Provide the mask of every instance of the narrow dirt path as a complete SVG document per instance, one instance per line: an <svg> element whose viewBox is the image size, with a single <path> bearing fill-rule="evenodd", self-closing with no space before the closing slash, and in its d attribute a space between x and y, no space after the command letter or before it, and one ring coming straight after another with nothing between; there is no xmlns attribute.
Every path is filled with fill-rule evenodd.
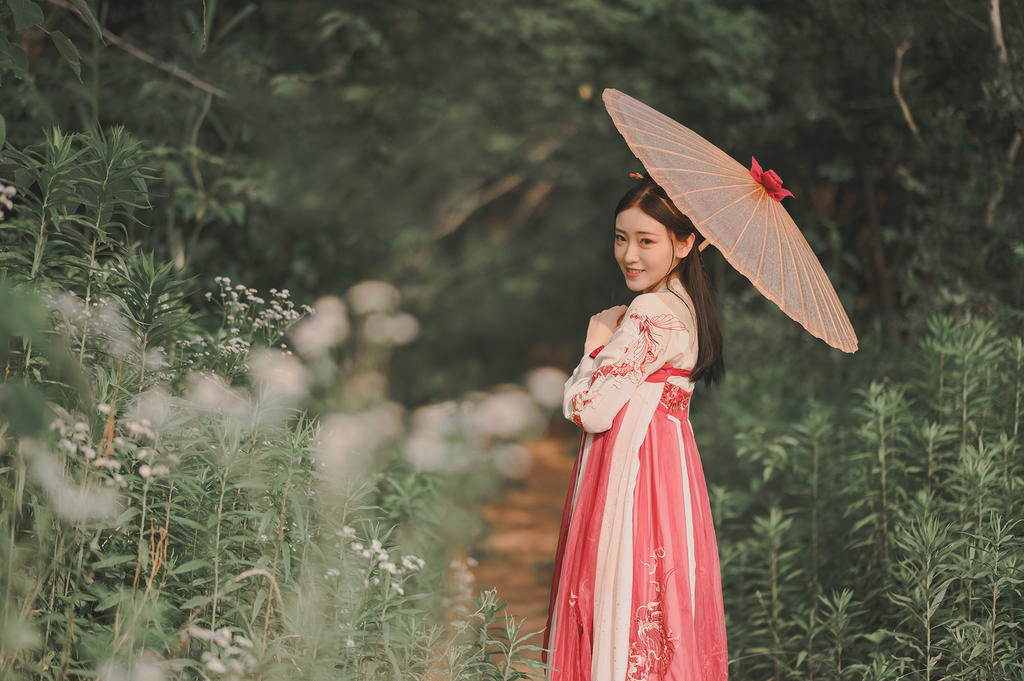
<svg viewBox="0 0 1024 681"><path fill-rule="evenodd" d="M484 544L473 555L479 564L473 569L476 579L476 592L496 587L499 597L508 602L506 610L518 619L525 617L523 633L543 630L546 623L549 594L561 517L574 461L575 449L568 439L549 437L525 444L531 454L531 469L523 480L511 483L501 495L484 506L485 517L494 529ZM542 645L542 633L527 641L538 646ZM539 660L539 653L531 653L528 657Z"/></svg>

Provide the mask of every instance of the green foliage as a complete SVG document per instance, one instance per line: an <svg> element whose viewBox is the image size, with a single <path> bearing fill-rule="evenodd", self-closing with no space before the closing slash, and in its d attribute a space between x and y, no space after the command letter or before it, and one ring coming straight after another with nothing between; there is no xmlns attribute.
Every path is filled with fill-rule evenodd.
<svg viewBox="0 0 1024 681"><path fill-rule="evenodd" d="M726 610L729 614L730 675L779 678L882 679L1011 678L1016 672L1024 639L1016 619L1024 591L1019 559L1024 548L1018 533L1023 465L1019 443L1021 409L1021 342L990 322L938 316L928 320L929 333L920 341L913 370L900 381L870 378L846 413L813 405L789 435L759 424L737 435L737 454L751 487L734 498L719 522L718 543L722 547ZM794 395L803 389L785 386Z"/></svg>

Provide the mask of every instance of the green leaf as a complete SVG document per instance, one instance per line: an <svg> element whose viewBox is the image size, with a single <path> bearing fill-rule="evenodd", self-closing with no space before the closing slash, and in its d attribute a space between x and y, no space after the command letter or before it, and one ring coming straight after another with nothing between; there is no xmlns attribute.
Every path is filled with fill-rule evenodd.
<svg viewBox="0 0 1024 681"><path fill-rule="evenodd" d="M185 572L192 571L204 566L208 566L209 562L203 559L193 559L173 568L168 574L175 575Z"/></svg>
<svg viewBox="0 0 1024 681"><path fill-rule="evenodd" d="M112 555L100 560L93 564L93 569L101 569L115 566L127 563L136 560L137 556L126 554L119 554L117 555Z"/></svg>
<svg viewBox="0 0 1024 681"><path fill-rule="evenodd" d="M9 43L5 35L0 32L0 56L5 56L14 68L19 71L24 72L28 70L28 59L26 54L20 45ZM0 59L0 65L4 60Z"/></svg>
<svg viewBox="0 0 1024 681"><path fill-rule="evenodd" d="M79 51L72 41L61 31L54 31L50 34L54 43L61 55L71 68L81 83L81 61Z"/></svg>
<svg viewBox="0 0 1024 681"><path fill-rule="evenodd" d="M82 14L91 29L102 39L102 29L95 15L86 0L70 0L71 4Z"/></svg>
<svg viewBox="0 0 1024 681"><path fill-rule="evenodd" d="M7 4L13 13L15 22L15 29L20 30L36 25L42 24L44 20L44 15L42 10L37 3L30 0L7 0Z"/></svg>
<svg viewBox="0 0 1024 681"><path fill-rule="evenodd" d="M0 114L0 148L2 148L5 142L6 138L6 123L4 118L2 114Z"/></svg>

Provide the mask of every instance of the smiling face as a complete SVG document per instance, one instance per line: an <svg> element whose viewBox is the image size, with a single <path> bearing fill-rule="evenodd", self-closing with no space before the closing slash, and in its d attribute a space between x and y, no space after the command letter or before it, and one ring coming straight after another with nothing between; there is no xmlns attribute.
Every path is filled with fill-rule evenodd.
<svg viewBox="0 0 1024 681"><path fill-rule="evenodd" d="M674 238L663 224L646 213L640 207L634 206L620 212L616 217L614 254L617 262L625 277L627 287L633 291L652 291L657 289L680 260L688 254L693 245L695 238L693 232L683 241Z"/></svg>

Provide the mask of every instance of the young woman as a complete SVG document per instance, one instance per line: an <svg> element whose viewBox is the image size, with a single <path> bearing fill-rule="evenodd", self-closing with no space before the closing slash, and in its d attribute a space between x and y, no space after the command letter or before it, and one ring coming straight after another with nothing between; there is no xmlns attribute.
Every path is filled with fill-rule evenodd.
<svg viewBox="0 0 1024 681"><path fill-rule="evenodd" d="M615 212L614 254L629 289L639 293L629 306L612 307L591 317L581 362L565 385L564 414L585 431L571 478L561 524L544 644L551 681L637 681L641 680L716 681L727 679L727 648L718 553L705 480L688 418L688 403L697 380L709 386L724 377L720 328L692 222L677 209L661 187L646 176L620 200Z"/></svg>

